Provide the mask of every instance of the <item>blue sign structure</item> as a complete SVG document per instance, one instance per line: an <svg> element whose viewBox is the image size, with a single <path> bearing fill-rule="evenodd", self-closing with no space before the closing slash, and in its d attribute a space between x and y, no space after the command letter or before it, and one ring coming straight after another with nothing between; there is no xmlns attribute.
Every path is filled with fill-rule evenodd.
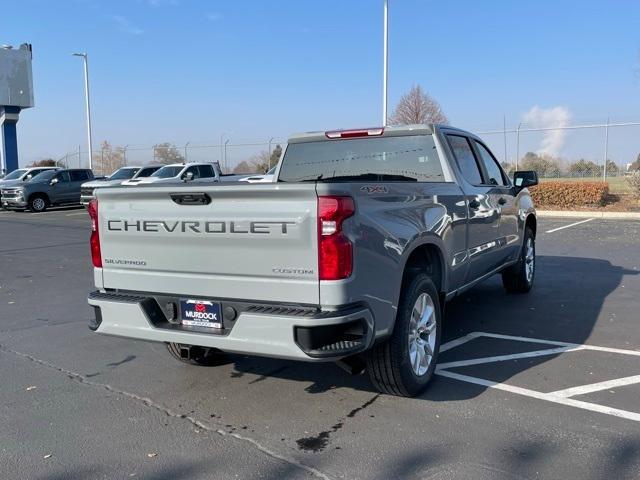
<svg viewBox="0 0 640 480"><path fill-rule="evenodd" d="M18 159L17 136L16 126L22 109L34 107L32 72L32 49L30 44L22 44L17 50L5 45L0 47L0 173L5 174L17 169L19 165Z"/></svg>

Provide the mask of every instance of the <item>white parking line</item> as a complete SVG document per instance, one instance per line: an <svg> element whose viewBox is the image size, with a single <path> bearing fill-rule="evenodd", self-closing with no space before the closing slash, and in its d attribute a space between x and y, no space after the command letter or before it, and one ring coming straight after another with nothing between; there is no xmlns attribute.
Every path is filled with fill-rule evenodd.
<svg viewBox="0 0 640 480"><path fill-rule="evenodd" d="M551 392L552 395L566 398L574 396L586 394L608 389L631 385L638 383L640 383L640 375L636 375L632 376L617 379L590 384Z"/></svg>
<svg viewBox="0 0 640 480"><path fill-rule="evenodd" d="M640 422L640 413L632 412L582 401L556 396L550 393L545 393L510 385L503 383L499 383L484 379L469 376L447 371L436 371L438 375L474 384L496 389L513 393L550 402L614 416L635 421Z"/></svg>
<svg viewBox="0 0 640 480"><path fill-rule="evenodd" d="M86 211L81 211L83 212L78 212L64 215L67 217L81 215L88 215Z"/></svg>
<svg viewBox="0 0 640 480"><path fill-rule="evenodd" d="M582 346L574 347L568 347L564 347L552 348L543 350L539 350L520 353L471 359L467 360L450 362L437 365L439 369L453 368L490 363L529 358L558 354L582 349Z"/></svg>
<svg viewBox="0 0 640 480"><path fill-rule="evenodd" d="M482 332L472 332L464 336L446 343L441 347L441 351L446 351L464 344L472 340L483 337L522 342L544 344L557 347L520 353L487 357L443 363L437 366L435 373L440 376L513 393L550 402L614 416L634 421L640 422L640 413L628 411L574 399L569 397L618 387L640 383L640 375L637 375L559 390L554 392L546 393L449 371L446 369L475 365L564 353L583 350L600 351L625 355L640 356L640 351L597 346L524 337Z"/></svg>
<svg viewBox="0 0 640 480"><path fill-rule="evenodd" d="M546 231L545 233L552 233L557 231L575 226L581 224L594 220L596 218L591 218L560 227Z"/></svg>

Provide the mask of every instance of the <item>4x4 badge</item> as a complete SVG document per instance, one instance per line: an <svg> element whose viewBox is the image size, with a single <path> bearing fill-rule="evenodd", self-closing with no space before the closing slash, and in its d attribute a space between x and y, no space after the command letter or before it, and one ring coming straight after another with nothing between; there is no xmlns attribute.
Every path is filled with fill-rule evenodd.
<svg viewBox="0 0 640 480"><path fill-rule="evenodd" d="M388 190L386 186L382 185L365 185L360 188L360 190L369 194L378 193L388 193Z"/></svg>

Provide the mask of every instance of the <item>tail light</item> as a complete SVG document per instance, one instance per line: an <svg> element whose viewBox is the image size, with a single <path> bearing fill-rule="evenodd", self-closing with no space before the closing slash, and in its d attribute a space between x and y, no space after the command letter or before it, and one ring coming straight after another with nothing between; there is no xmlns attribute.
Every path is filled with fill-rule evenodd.
<svg viewBox="0 0 640 480"><path fill-rule="evenodd" d="M343 221L354 214L355 210L353 198L345 196L319 196L318 201L318 239L319 261L319 280L336 280L348 278L351 274L353 267L352 244L342 231L342 225Z"/></svg>
<svg viewBox="0 0 640 480"><path fill-rule="evenodd" d="M92 229L90 239L90 245L93 267L102 268L102 264L101 251L98 227L98 201L95 199L90 201L87 208L91 221L91 227Z"/></svg>

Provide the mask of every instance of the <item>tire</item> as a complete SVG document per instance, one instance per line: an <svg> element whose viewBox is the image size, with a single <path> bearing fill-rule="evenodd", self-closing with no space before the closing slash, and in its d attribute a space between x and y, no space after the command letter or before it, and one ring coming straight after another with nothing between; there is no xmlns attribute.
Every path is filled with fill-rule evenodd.
<svg viewBox="0 0 640 480"><path fill-rule="evenodd" d="M415 396L425 390L433 376L440 346L442 314L438 292L431 278L425 274L417 274L410 281L402 294L392 336L383 343L375 346L367 356L367 370L374 387L382 393L399 396L410 397ZM422 310L423 315L417 321L411 318L414 310L418 311Z"/></svg>
<svg viewBox="0 0 640 480"><path fill-rule="evenodd" d="M220 363L221 352L214 348L194 346L175 343L167 343L166 346L171 355L178 360L183 363L200 366L212 366ZM191 347L191 358L183 358L180 353L181 347Z"/></svg>
<svg viewBox="0 0 640 480"><path fill-rule="evenodd" d="M36 213L44 212L47 208L48 204L47 198L43 195L36 194L31 197L28 202L30 211Z"/></svg>
<svg viewBox="0 0 640 480"><path fill-rule="evenodd" d="M526 293L530 291L533 285L535 277L535 237L532 230L526 226L524 234L524 239L519 258L517 263L502 271L502 282L505 289L508 293Z"/></svg>

